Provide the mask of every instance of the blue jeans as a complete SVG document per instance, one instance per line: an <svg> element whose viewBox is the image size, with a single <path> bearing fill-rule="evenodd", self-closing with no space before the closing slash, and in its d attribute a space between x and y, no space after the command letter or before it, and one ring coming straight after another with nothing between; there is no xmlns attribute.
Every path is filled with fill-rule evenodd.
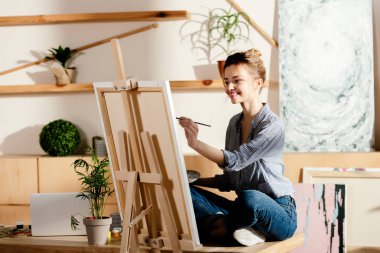
<svg viewBox="0 0 380 253"><path fill-rule="evenodd" d="M233 201L227 199L210 192L194 186L190 186L193 205L199 233L201 241L207 241L209 238L208 232L212 230L215 226L213 222L222 217L223 222L228 234L231 235L235 230L246 227L251 227L265 235L268 241L284 240L291 237L294 233L297 227L297 222L296 207L294 199L290 196L285 196L275 199L257 190L246 190L237 192L237 198Z"/></svg>

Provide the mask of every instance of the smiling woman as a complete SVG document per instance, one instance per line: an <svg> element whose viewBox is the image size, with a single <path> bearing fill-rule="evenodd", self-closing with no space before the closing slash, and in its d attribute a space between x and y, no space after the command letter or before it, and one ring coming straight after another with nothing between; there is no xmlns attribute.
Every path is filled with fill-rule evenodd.
<svg viewBox="0 0 380 253"><path fill-rule="evenodd" d="M271 111L268 105L261 103L259 94L265 80L266 72L258 50L252 49L245 52L234 53L227 58L224 68L224 75L225 91L232 103L241 105L242 111L231 118L227 129L225 150L218 149L198 140L198 126L189 118L181 117L179 123L184 129L189 146L208 159L218 164L223 171L223 175L216 175L210 178L200 178L193 183L190 189L199 233L202 243L225 242L229 244L239 243L248 246L268 240L283 240L293 236L297 226L297 219L293 188L289 180L283 176L284 166L282 159L285 136L285 130L284 125L280 118ZM235 191L237 195L236 201L231 201L200 188L196 185L213 188L217 188L221 191Z"/></svg>
<svg viewBox="0 0 380 253"><path fill-rule="evenodd" d="M246 100L251 103L255 103L255 108L260 108L261 104L259 96L260 92L266 77L266 72L262 61L260 57L262 55L258 50L252 49L247 51L245 57L239 56L235 58L229 58L229 62L226 62L224 67L225 73L224 81L226 92L229 96L234 104L239 102L239 98L243 102ZM241 85L248 83L252 85Z"/></svg>

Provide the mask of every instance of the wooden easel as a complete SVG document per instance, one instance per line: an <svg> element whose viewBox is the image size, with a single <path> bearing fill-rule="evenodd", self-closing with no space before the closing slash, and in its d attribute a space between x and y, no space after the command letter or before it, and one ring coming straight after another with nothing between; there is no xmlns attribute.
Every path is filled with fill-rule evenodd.
<svg viewBox="0 0 380 253"><path fill-rule="evenodd" d="M121 196L124 200L122 241L120 252L124 253L131 252L139 252L138 224L145 220L148 232L148 240L145 240L145 245L153 249L159 249L164 247L164 238L158 234L156 222L154 217L158 203L154 203L153 196L156 196L160 205L167 231L167 236L170 242L170 247L173 252L181 252L181 248L175 224L162 180L161 170L150 134L146 131L139 134L139 129L135 120L136 114L133 107L132 94L136 89L137 85L135 81L126 79L120 46L117 39L112 41L118 73L121 80L114 83L114 90L122 90L122 95L124 106L130 109L126 111L128 124L128 132L122 131L118 132L120 155L120 163L119 170L115 171L115 178L120 186L118 188L122 188L126 196Z"/></svg>
<svg viewBox="0 0 380 253"><path fill-rule="evenodd" d="M167 201L165 189L162 183L162 177L160 173L159 167L150 134L144 131L141 135L144 149L148 158L149 166L151 169L151 173L132 171L127 171L123 170L119 171L115 174L117 180L122 182L127 194L125 199L129 201L125 205L123 224L123 230L121 248L121 253L132 252L138 252L138 242L136 226L150 212L154 211L153 205L148 201L144 195L144 191L149 187L143 187L146 185L154 185L154 191L160 203L164 217L171 246L173 252L181 252L179 241L177 234L175 225L171 215L171 211ZM158 237L158 234L153 219L146 219L149 234L152 238L145 245L149 247L158 249L164 247L163 239ZM138 190L140 189L143 206L138 211L136 196ZM120 136L125 140L129 140L128 135L122 135ZM128 143L125 147L130 150ZM131 153L126 150L127 155Z"/></svg>

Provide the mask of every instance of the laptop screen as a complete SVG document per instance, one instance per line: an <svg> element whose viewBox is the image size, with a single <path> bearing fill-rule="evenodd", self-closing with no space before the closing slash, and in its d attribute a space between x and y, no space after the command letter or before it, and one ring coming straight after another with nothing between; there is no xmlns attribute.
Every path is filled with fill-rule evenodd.
<svg viewBox="0 0 380 253"><path fill-rule="evenodd" d="M33 236L53 236L76 235L86 235L86 231L83 222L83 216L90 216L90 207L88 200L84 200L76 197L77 192L67 193L34 193L30 194L31 227ZM81 223L76 231L71 229L71 214Z"/></svg>

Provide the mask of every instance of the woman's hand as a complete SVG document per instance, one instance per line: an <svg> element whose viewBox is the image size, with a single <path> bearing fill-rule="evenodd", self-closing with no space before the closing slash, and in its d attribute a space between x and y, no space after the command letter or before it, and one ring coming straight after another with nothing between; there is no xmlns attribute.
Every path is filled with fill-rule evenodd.
<svg viewBox="0 0 380 253"><path fill-rule="evenodd" d="M224 154L222 150L218 149L215 148L199 140L198 139L198 128L197 124L193 122L190 118L183 117L179 117L179 124L183 127L185 131L185 135L189 146L201 155L214 162L220 165L224 165L225 161L224 160ZM198 179L196 182L200 181Z"/></svg>
<svg viewBox="0 0 380 253"><path fill-rule="evenodd" d="M198 138L198 132L199 130L197 124L196 124L189 118L184 117L180 117L179 122L180 126L184 128L185 132L185 136L186 136L189 147L195 149L198 141L197 136Z"/></svg>

